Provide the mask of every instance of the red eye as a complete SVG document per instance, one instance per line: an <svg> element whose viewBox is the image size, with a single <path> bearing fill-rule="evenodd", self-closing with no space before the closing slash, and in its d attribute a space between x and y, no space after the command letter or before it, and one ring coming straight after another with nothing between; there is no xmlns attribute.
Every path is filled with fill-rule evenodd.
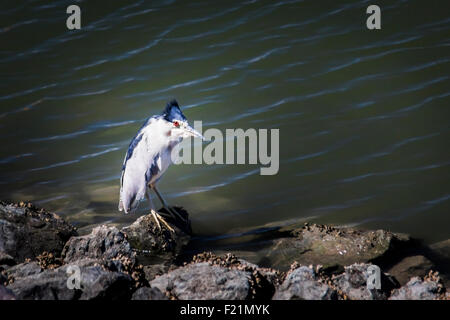
<svg viewBox="0 0 450 320"><path fill-rule="evenodd" d="M176 125L174 126L178 128L180 125L178 121L174 121L173 124Z"/></svg>

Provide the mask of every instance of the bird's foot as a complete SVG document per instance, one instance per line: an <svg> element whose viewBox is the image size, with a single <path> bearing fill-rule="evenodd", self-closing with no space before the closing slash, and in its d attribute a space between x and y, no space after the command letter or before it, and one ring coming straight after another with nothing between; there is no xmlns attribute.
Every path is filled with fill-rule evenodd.
<svg viewBox="0 0 450 320"><path fill-rule="evenodd" d="M175 231L165 220L159 213L152 209L151 212L152 216L153 216L158 227L161 231L161 227L160 222L170 231L174 233L175 233Z"/></svg>

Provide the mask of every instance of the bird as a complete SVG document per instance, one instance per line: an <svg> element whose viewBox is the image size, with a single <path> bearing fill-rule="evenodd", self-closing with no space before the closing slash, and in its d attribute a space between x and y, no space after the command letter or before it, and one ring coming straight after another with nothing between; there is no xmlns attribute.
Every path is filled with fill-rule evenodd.
<svg viewBox="0 0 450 320"><path fill-rule="evenodd" d="M169 207L156 186L170 165L173 163L171 154L174 147L181 142L184 138L195 137L205 140L202 134L190 126L187 119L182 112L177 101L174 99L167 103L162 114L152 116L148 118L131 141L130 143L123 162L120 181L120 197L118 209L126 214L135 212L139 205L139 203L147 197L150 205L150 211L159 229L161 230L161 222L166 228L172 232L174 231L160 213L155 210L150 192L153 191L159 199L165 210L174 218L179 218L183 221L186 221L179 213Z"/></svg>

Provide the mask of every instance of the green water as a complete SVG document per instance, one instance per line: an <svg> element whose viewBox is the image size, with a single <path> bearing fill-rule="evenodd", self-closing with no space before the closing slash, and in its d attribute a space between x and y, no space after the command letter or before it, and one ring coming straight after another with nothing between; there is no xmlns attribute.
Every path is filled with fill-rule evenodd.
<svg viewBox="0 0 450 320"><path fill-rule="evenodd" d="M239 233L254 234L293 223L308 221L366 228L381 228L408 233L431 242L450 238L450 176L449 131L450 11L444 1L377 1L382 11L382 30L369 31L366 27L368 1L76 1L82 11L82 29L70 32L66 27L66 7L74 1L3 1L0 7L0 199L29 200L58 213L85 232L102 223L121 225L131 222L149 209L144 201L136 215L124 216L117 211L120 170L128 143L148 116L160 113L168 99L177 98L189 120L203 120L203 128L280 128L280 171L274 176L259 176L259 165L194 165L172 166L160 182L160 190L171 204L182 205L190 212L194 231L205 242L228 236L237 246L243 240Z"/></svg>

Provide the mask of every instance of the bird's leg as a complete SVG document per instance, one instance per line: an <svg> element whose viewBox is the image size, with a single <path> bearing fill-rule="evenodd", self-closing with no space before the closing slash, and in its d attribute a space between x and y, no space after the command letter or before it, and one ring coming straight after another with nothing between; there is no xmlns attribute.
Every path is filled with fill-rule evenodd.
<svg viewBox="0 0 450 320"><path fill-rule="evenodd" d="M147 189L147 196L149 200L150 204L151 213L160 231L161 229L160 221L164 224L169 231L174 232L175 232L174 230L165 220L154 208L153 203L151 199L151 195L150 194L149 189Z"/></svg>
<svg viewBox="0 0 450 320"><path fill-rule="evenodd" d="M175 217L176 216L182 220L180 221L186 222L186 219L181 216L176 210L172 210L167 204L165 200L164 200L162 196L157 189L155 185L153 185L149 186L153 189L161 202L164 208L171 214Z"/></svg>

